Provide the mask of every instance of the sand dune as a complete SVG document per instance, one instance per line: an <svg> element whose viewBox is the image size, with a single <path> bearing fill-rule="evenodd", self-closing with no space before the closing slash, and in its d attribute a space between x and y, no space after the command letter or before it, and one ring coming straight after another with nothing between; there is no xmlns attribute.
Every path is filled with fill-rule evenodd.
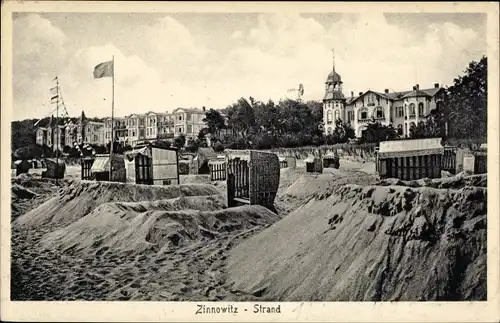
<svg viewBox="0 0 500 323"><path fill-rule="evenodd" d="M113 201L134 202L167 199L183 196L210 195L216 195L220 193L214 186L206 184L190 184L174 186L153 186L106 182L80 181L76 181L62 190L55 196L45 203L18 218L15 223L17 227L28 226L36 226L49 223L60 226L66 225L74 222L89 213L98 206L104 203Z"/></svg>
<svg viewBox="0 0 500 323"><path fill-rule="evenodd" d="M329 189L323 193L318 193L313 199L270 227L245 241L231 251L229 267L230 280L236 289L264 300L309 301L323 300L366 301L411 300L486 300L486 188L466 187L455 190L424 188L410 188L402 186L370 186L346 185Z"/></svg>
<svg viewBox="0 0 500 323"><path fill-rule="evenodd" d="M25 176L13 182L17 200L12 204L31 209L12 222L12 244L11 295L14 300L206 300L218 301L251 300L482 300L486 298L486 176L456 176L444 179L412 181L382 180L358 169L328 169L322 174L306 174L303 169L282 169L280 186L276 202L278 214L260 206L225 208L224 182L216 184L185 184L174 186L150 186L101 182L64 181L59 189L50 182ZM55 195L46 201L49 190L56 191ZM33 210L29 203L44 202ZM196 182L204 179L190 178Z"/></svg>

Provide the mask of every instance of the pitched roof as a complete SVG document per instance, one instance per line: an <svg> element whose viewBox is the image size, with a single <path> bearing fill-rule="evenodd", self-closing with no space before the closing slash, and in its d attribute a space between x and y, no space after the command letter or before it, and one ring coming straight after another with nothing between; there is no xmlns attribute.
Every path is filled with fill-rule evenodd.
<svg viewBox="0 0 500 323"><path fill-rule="evenodd" d="M426 138L424 139L394 140L381 142L379 147L378 156L380 158L392 158L396 157L417 156L427 155L434 154L441 154L445 151L441 143L442 139L440 138Z"/></svg>
<svg viewBox="0 0 500 323"><path fill-rule="evenodd" d="M420 97L428 97L432 96L428 94L428 93L421 90L414 90L404 95L402 98Z"/></svg>
<svg viewBox="0 0 500 323"><path fill-rule="evenodd" d="M337 91L332 91L334 92L327 92L324 97L324 100L330 100L334 99L341 100L345 100L345 98L343 94L341 92Z"/></svg>
<svg viewBox="0 0 500 323"><path fill-rule="evenodd" d="M174 113L178 110L184 110L185 112L194 113L200 113L204 114L205 112L203 110L196 108L184 108L180 107L178 108L173 110L173 114Z"/></svg>

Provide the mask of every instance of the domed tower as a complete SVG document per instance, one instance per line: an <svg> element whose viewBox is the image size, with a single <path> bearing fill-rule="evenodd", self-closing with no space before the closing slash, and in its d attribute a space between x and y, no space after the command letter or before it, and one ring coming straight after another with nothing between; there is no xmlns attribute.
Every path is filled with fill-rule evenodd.
<svg viewBox="0 0 500 323"><path fill-rule="evenodd" d="M335 128L335 124L337 119L345 120L345 105L346 99L342 92L342 83L341 77L335 70L335 59L334 52L332 49L333 57L333 61L332 72L329 74L325 83L325 95L323 101L323 112L324 130L325 134L331 133Z"/></svg>

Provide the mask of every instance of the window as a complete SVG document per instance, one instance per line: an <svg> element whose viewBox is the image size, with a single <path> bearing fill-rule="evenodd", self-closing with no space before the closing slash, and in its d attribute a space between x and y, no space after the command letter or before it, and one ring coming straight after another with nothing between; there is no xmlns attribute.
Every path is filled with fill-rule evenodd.
<svg viewBox="0 0 500 323"><path fill-rule="evenodd" d="M340 120L340 113L337 109L335 112L335 120L336 122L339 118Z"/></svg>
<svg viewBox="0 0 500 323"><path fill-rule="evenodd" d="M163 185L171 185L171 180L169 179L167 180L163 180Z"/></svg>
<svg viewBox="0 0 500 323"><path fill-rule="evenodd" d="M327 124L331 124L332 122L332 112L330 109L327 113Z"/></svg>
<svg viewBox="0 0 500 323"><path fill-rule="evenodd" d="M178 130L179 133L182 133L182 127L179 127Z"/></svg>
<svg viewBox="0 0 500 323"><path fill-rule="evenodd" d="M377 107L376 110L376 118L384 118L384 111L382 107Z"/></svg>
<svg viewBox="0 0 500 323"><path fill-rule="evenodd" d="M192 125L188 125L187 128L187 133L192 133L193 132Z"/></svg>
<svg viewBox="0 0 500 323"><path fill-rule="evenodd" d="M145 135L145 133L144 129L140 129L139 131L139 135L142 139Z"/></svg>
<svg viewBox="0 0 500 323"><path fill-rule="evenodd" d="M182 115L179 115L178 120L181 121L182 119Z"/></svg>
<svg viewBox="0 0 500 323"><path fill-rule="evenodd" d="M413 103L412 102L409 106L409 114L410 118L411 116L415 116L415 104Z"/></svg>
<svg viewBox="0 0 500 323"><path fill-rule="evenodd" d="M405 136L408 134L408 124L405 123L405 132L404 130Z"/></svg>
<svg viewBox="0 0 500 323"><path fill-rule="evenodd" d="M402 106L398 107L397 108L397 117L404 117L404 110Z"/></svg>
<svg viewBox="0 0 500 323"><path fill-rule="evenodd" d="M359 118L360 120L364 120L368 119L368 112L366 108L362 108L361 110L360 108L359 114Z"/></svg>
<svg viewBox="0 0 500 323"><path fill-rule="evenodd" d="M424 105L422 102L418 104L418 115L420 116L424 116Z"/></svg>
<svg viewBox="0 0 500 323"><path fill-rule="evenodd" d="M348 111L348 121L349 123L354 120L354 111Z"/></svg>
<svg viewBox="0 0 500 323"><path fill-rule="evenodd" d="M186 120L191 120L191 114L187 113L186 116Z"/></svg>
<svg viewBox="0 0 500 323"><path fill-rule="evenodd" d="M398 124L397 127L397 131L399 135L402 135L403 133L403 128L402 124Z"/></svg>

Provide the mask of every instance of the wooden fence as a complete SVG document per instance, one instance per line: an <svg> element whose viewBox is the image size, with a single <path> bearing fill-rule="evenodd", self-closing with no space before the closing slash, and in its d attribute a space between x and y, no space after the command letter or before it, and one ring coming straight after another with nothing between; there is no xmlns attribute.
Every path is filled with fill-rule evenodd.
<svg viewBox="0 0 500 323"><path fill-rule="evenodd" d="M213 164L209 164L210 180L213 181L222 181L226 180L226 164L224 163L215 163Z"/></svg>

